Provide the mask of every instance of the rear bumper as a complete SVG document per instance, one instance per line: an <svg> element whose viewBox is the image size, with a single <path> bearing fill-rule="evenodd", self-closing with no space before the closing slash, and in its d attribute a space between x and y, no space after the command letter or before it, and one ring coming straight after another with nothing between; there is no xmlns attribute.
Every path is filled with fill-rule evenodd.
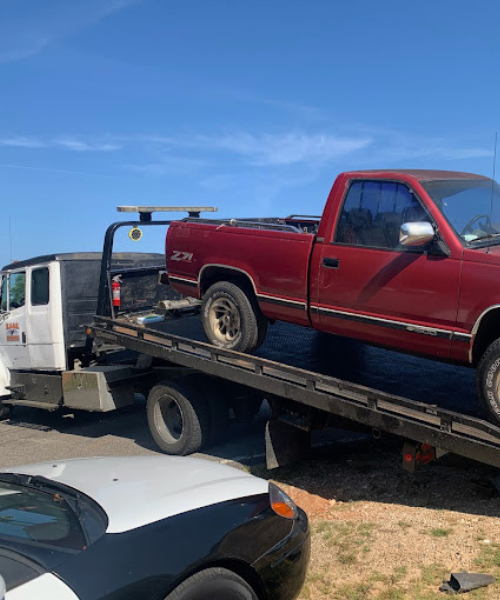
<svg viewBox="0 0 500 600"><path fill-rule="evenodd" d="M298 595L303 585L306 576L310 555L311 540L308 519L306 513L299 508L299 518L293 522L292 530L287 537L261 557L253 565L263 584L267 600L294 600Z"/></svg>

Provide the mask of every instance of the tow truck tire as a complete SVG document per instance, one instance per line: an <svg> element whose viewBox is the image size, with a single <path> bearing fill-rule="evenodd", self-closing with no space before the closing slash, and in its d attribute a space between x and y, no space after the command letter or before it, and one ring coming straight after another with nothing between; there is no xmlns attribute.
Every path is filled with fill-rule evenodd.
<svg viewBox="0 0 500 600"><path fill-rule="evenodd" d="M0 402L0 421L6 420L9 419L13 409L13 406L4 404Z"/></svg>
<svg viewBox="0 0 500 600"><path fill-rule="evenodd" d="M154 440L163 453L174 455L187 455L199 451L209 440L210 421L209 408L204 396L193 382L189 381L189 377L184 377L174 382L168 381L161 382L152 388L148 396L146 409L149 428Z"/></svg>
<svg viewBox="0 0 500 600"><path fill-rule="evenodd" d="M479 361L476 373L476 384L479 401L491 421L500 426L500 339L496 339L486 350Z"/></svg>
<svg viewBox="0 0 500 600"><path fill-rule="evenodd" d="M204 397L207 403L209 410L209 419L210 423L208 437L207 446L211 446L222 442L226 436L229 426L229 414L228 395L223 381L217 378L198 372L186 375Z"/></svg>
<svg viewBox="0 0 500 600"><path fill-rule="evenodd" d="M210 343L223 348L245 352L251 352L259 347L265 339L267 328L267 321L261 312L255 300L248 295L242 288L232 282L221 281L212 285L204 295L201 311L203 328L206 336Z"/></svg>

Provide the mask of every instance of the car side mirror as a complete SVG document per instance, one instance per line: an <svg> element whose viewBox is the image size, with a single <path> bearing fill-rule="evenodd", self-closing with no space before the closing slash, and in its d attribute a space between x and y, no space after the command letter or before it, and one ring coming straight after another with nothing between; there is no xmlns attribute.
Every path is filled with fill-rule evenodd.
<svg viewBox="0 0 500 600"><path fill-rule="evenodd" d="M399 238L399 242L402 246L409 247L423 247L427 245L436 238L436 234L432 224L426 221L420 222L411 222L403 223L400 228Z"/></svg>

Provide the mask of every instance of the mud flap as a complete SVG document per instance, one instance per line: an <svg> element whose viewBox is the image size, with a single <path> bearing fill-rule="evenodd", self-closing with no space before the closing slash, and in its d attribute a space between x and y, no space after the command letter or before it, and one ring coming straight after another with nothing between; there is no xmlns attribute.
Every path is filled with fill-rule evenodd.
<svg viewBox="0 0 500 600"><path fill-rule="evenodd" d="M439 590L448 594L461 594L483 587L490 585L495 582L495 578L491 575L487 574L470 573L466 572L461 572L459 573L451 573L450 580L443 583Z"/></svg>
<svg viewBox="0 0 500 600"><path fill-rule="evenodd" d="M265 435L266 447L266 463L267 469L274 469L300 460L307 456L309 452L311 443L311 435L309 431L305 431L285 422L275 419L273 419L267 422Z"/></svg>

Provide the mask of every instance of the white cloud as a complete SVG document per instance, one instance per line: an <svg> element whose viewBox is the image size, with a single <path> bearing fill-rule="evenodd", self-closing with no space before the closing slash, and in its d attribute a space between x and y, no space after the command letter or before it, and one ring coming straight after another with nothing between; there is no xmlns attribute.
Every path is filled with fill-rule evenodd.
<svg viewBox="0 0 500 600"><path fill-rule="evenodd" d="M121 146L115 143L97 141L90 141L74 137L66 136L53 139L44 139L31 136L13 136L9 137L0 138L0 146L28 149L57 148L78 152L109 152L121 149Z"/></svg>
<svg viewBox="0 0 500 600"><path fill-rule="evenodd" d="M91 143L75 138L59 138L54 140L53 144L64 149L79 152L107 152L119 150L122 147L116 144L104 143Z"/></svg>
<svg viewBox="0 0 500 600"><path fill-rule="evenodd" d="M21 60L37 54L47 47L51 40L50 36L38 36L26 36L25 39L18 39L15 43L11 42L7 44L1 44L8 47L0 49L0 63L6 63Z"/></svg>
<svg viewBox="0 0 500 600"><path fill-rule="evenodd" d="M32 149L35 148L43 148L47 146L47 144L41 140L31 137L13 136L15 137L0 138L0 146L4 146L11 147Z"/></svg>
<svg viewBox="0 0 500 600"><path fill-rule="evenodd" d="M238 156L252 166L282 166L298 164L323 164L368 146L373 141L368 137L342 137L324 133L318 134L313 134L290 132L279 134L252 134L240 132L232 134L217 136L200 135L175 137L151 136L142 136L143 140L159 144L171 148L184 148L201 151L205 153L222 152Z"/></svg>
<svg viewBox="0 0 500 600"><path fill-rule="evenodd" d="M4 13L9 18L3 18L0 24L0 63L7 63L22 60L37 55L53 43L63 40L82 31L91 26L141 0L85 0L81 2L73 2L69 0L53 0L37 8L36 16L26 16L26 5L18 0L4 0Z"/></svg>

